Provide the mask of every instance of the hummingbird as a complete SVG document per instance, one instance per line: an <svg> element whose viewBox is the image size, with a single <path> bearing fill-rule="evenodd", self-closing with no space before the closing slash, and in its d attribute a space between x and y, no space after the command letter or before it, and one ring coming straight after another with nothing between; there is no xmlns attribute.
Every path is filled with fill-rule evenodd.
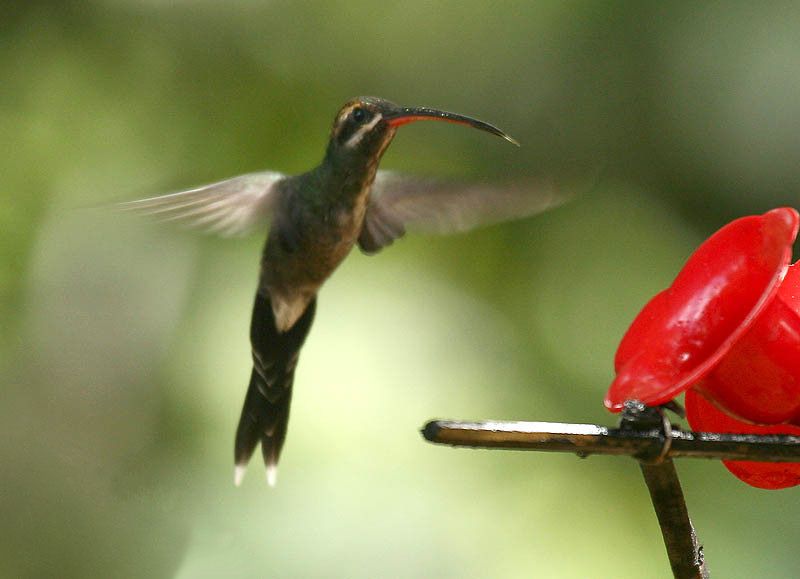
<svg viewBox="0 0 800 579"><path fill-rule="evenodd" d="M234 448L234 484L240 485L251 457L260 442L268 485L275 486L279 456L286 437L295 371L300 353L314 319L318 291L356 244L365 254L374 254L404 235L407 228L433 233L449 233L508 219L530 216L560 202L560 197L549 185L534 191L524 186L500 187L411 178L377 169L381 159L400 126L423 120L456 123L491 133L517 145L514 139L495 126L475 118L426 107L402 107L378 97L358 97L346 103L335 117L324 157L319 165L304 174L289 176L270 171L250 173L189 190L120 204L123 208L160 217L223 235L239 235L259 230L268 234L262 254L250 328L252 370L236 434Z"/></svg>

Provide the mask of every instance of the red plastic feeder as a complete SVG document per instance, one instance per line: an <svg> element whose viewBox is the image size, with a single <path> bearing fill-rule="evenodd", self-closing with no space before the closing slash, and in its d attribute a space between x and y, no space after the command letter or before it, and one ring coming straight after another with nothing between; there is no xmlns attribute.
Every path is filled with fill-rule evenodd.
<svg viewBox="0 0 800 579"><path fill-rule="evenodd" d="M686 405L692 427L721 423L715 416L706 421L712 410L731 419L728 432L763 432L749 423L773 424L792 423L800 426L800 265L789 266L793 244L798 231L798 212L790 208L779 208L761 215L741 218L720 229L695 251L670 287L655 296L636 317L620 344L615 359L616 376L606 396L605 405L614 412L621 411L625 400L636 399L652 406L666 403L693 386L713 404L699 404L700 396L687 396ZM798 433L790 425L769 432L792 434ZM800 464L789 463L780 468L794 468L800 474ZM761 463L760 467L771 467L775 464Z"/></svg>
<svg viewBox="0 0 800 579"><path fill-rule="evenodd" d="M761 435L778 434L786 434L800 436L800 427L783 424L768 426L744 423L722 412L698 391L690 389L686 394L687 417L693 429L700 431L726 433L745 433ZM729 471L740 479L752 486L765 489L780 489L800 485L800 463L774 463L747 461L722 461Z"/></svg>

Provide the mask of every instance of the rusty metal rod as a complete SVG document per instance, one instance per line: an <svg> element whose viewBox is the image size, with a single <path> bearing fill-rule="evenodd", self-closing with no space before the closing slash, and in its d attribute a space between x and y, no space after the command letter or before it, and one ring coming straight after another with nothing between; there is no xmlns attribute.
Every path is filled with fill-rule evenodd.
<svg viewBox="0 0 800 579"><path fill-rule="evenodd" d="M702 548L690 519L677 473L673 461L666 459L657 464L639 463L644 477L659 524L673 574L676 579L709 579L709 574Z"/></svg>

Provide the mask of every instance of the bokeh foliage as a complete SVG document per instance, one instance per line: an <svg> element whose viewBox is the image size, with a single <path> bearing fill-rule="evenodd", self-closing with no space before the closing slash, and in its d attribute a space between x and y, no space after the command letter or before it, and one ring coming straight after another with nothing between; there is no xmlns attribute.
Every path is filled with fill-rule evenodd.
<svg viewBox="0 0 800 579"><path fill-rule="evenodd" d="M799 201L800 11L795 3L527 2L352 2L95 0L76 2L6 2L0 15L0 291L2 403L0 407L0 577L668 577L667 562L638 468L626 460L444 449L424 444L415 430L430 417L614 422L601 406L617 342L642 303L669 282L690 252L705 236L733 217ZM427 104L482 117L508 130L524 144L520 150L476 132L431 124L402 129L382 167L423 174L493 179L562 174L592 164L604 167L596 186L568 205L534 219L449 238L409 237L373 259L354 253L321 294L319 314L298 370L292 420L277 489L267 489L256 462L239 490L231 484L232 438L249 369L247 332L260 240L203 239L90 207L265 168L297 173L319 161L336 107L357 94L376 94L406 104ZM688 503L714 572L721 577L795 577L800 519L796 490L769 493L745 487L715 463L680 462Z"/></svg>

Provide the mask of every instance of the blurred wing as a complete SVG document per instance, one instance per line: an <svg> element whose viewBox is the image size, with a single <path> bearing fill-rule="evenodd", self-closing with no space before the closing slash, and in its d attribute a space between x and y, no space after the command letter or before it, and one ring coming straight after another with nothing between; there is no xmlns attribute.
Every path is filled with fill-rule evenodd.
<svg viewBox="0 0 800 579"><path fill-rule="evenodd" d="M243 175L197 188L156 197L122 203L118 205L121 209L147 215L152 215L163 221L176 221L191 227L226 236L243 235L262 225L266 227L277 197L277 182L284 178L283 174L272 172L262 172Z"/></svg>
<svg viewBox="0 0 800 579"><path fill-rule="evenodd" d="M530 216L567 201L568 196L558 191L553 183L546 181L528 181L509 184L464 183L429 180L404 176L389 172L379 171L374 182L363 228L358 241L363 253L375 253L403 235L407 229L425 233L444 234L465 231L472 228Z"/></svg>

